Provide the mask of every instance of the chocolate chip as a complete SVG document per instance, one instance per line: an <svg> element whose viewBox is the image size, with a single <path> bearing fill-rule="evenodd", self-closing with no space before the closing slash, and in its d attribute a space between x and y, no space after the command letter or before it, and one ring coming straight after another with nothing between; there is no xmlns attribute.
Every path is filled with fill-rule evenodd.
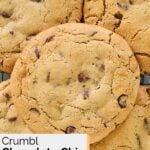
<svg viewBox="0 0 150 150"><path fill-rule="evenodd" d="M8 32L12 35L14 35L14 31L10 31Z"/></svg>
<svg viewBox="0 0 150 150"><path fill-rule="evenodd" d="M129 0L129 4L133 5L131 4L133 4L133 0Z"/></svg>
<svg viewBox="0 0 150 150"><path fill-rule="evenodd" d="M34 53L35 53L37 58L39 59L40 58L40 54L38 48L36 46L34 49Z"/></svg>
<svg viewBox="0 0 150 150"><path fill-rule="evenodd" d="M30 1L37 2L38 2L38 3L42 1L43 0L32 0Z"/></svg>
<svg viewBox="0 0 150 150"><path fill-rule="evenodd" d="M107 124L105 123L103 123L104 127L107 128Z"/></svg>
<svg viewBox="0 0 150 150"><path fill-rule="evenodd" d="M150 87L146 88L146 91L149 96L150 96L150 88L148 88Z"/></svg>
<svg viewBox="0 0 150 150"><path fill-rule="evenodd" d="M85 101L88 97L89 99L89 90L85 90L83 93L83 97Z"/></svg>
<svg viewBox="0 0 150 150"><path fill-rule="evenodd" d="M71 81L72 78L68 78L66 81L66 85L69 85Z"/></svg>
<svg viewBox="0 0 150 150"><path fill-rule="evenodd" d="M5 18L10 18L12 14L7 12L2 12L1 15Z"/></svg>
<svg viewBox="0 0 150 150"><path fill-rule="evenodd" d="M13 118L8 118L8 121L13 122L17 120L17 117L11 117Z"/></svg>
<svg viewBox="0 0 150 150"><path fill-rule="evenodd" d="M119 96L118 101L118 105L119 103L120 108L126 108L127 104L128 95L122 94L123 95Z"/></svg>
<svg viewBox="0 0 150 150"><path fill-rule="evenodd" d="M72 126L70 126L66 128L65 132L66 134L70 134L75 132L76 128Z"/></svg>
<svg viewBox="0 0 150 150"><path fill-rule="evenodd" d="M30 41L32 37L36 35L37 34L31 34L27 36L26 38L27 42L29 39Z"/></svg>
<svg viewBox="0 0 150 150"><path fill-rule="evenodd" d="M150 134L150 118L144 118L144 126L146 130L148 133L149 136Z"/></svg>
<svg viewBox="0 0 150 150"><path fill-rule="evenodd" d="M117 2L117 6L125 10L128 10L128 5L126 4Z"/></svg>
<svg viewBox="0 0 150 150"><path fill-rule="evenodd" d="M135 133L136 139L140 150L142 147L141 140L139 134L136 133L136 135Z"/></svg>
<svg viewBox="0 0 150 150"><path fill-rule="evenodd" d="M3 93L3 96L8 100L12 99L11 98L11 96L7 93Z"/></svg>
<svg viewBox="0 0 150 150"><path fill-rule="evenodd" d="M103 64L102 63L99 67L99 71L103 71L101 72L105 71L105 65Z"/></svg>
<svg viewBox="0 0 150 150"><path fill-rule="evenodd" d="M3 66L3 59L0 58L0 66Z"/></svg>
<svg viewBox="0 0 150 150"><path fill-rule="evenodd" d="M36 116L40 116L40 113L38 109L36 108L31 108L29 111Z"/></svg>
<svg viewBox="0 0 150 150"><path fill-rule="evenodd" d="M85 81L89 80L89 78L86 74L82 72L82 73L79 74L78 77L79 82L87 82Z"/></svg>
<svg viewBox="0 0 150 150"><path fill-rule="evenodd" d="M113 16L117 19L121 19L120 20L124 17L123 16L120 12L118 12Z"/></svg>
<svg viewBox="0 0 150 150"><path fill-rule="evenodd" d="M46 78L46 82L49 82L50 78L50 72L48 72Z"/></svg>
<svg viewBox="0 0 150 150"><path fill-rule="evenodd" d="M95 31L91 33L90 36L93 36L99 32Z"/></svg>
<svg viewBox="0 0 150 150"><path fill-rule="evenodd" d="M54 35L51 36L46 38L45 43L47 43L51 41L54 37Z"/></svg>

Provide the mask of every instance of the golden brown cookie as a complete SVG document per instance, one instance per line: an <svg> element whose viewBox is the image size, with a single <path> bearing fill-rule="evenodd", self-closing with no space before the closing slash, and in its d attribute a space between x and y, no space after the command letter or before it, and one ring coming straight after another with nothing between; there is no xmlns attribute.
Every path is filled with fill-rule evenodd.
<svg viewBox="0 0 150 150"><path fill-rule="evenodd" d="M149 41L150 33L150 1L148 0L95 0L85 0L84 5L84 21L87 23L99 25L111 30L121 35L128 43L134 52L135 55L140 65L141 73L143 74L145 73L150 74L150 39Z"/></svg>
<svg viewBox="0 0 150 150"><path fill-rule="evenodd" d="M31 133L30 129L27 126L21 118L19 117L15 107L13 103L10 91L10 81L8 80L1 83L0 84L0 133Z"/></svg>
<svg viewBox="0 0 150 150"><path fill-rule="evenodd" d="M139 84L139 68L132 52L125 40L122 39L119 35L98 26L84 24L70 23L54 27L41 33L29 42L15 66L12 75L11 85L14 102L20 114L33 131L37 133L86 133L90 135L90 142L93 143L100 140L106 136L120 124L126 118L133 106L136 98Z"/></svg>
<svg viewBox="0 0 150 150"><path fill-rule="evenodd" d="M114 131L103 140L100 142L92 145L90 149L93 150L149 150L150 146L150 101L150 87L147 87L141 86L139 90L139 91L136 104L130 114L126 121L123 123Z"/></svg>
<svg viewBox="0 0 150 150"><path fill-rule="evenodd" d="M56 25L61 24L68 22L80 22L80 21L82 14L82 6L83 0L0 0L0 70L3 71L7 72L11 72L16 60L16 56L22 51L22 47L23 47L22 43L31 39L31 37L35 35L45 29Z"/></svg>

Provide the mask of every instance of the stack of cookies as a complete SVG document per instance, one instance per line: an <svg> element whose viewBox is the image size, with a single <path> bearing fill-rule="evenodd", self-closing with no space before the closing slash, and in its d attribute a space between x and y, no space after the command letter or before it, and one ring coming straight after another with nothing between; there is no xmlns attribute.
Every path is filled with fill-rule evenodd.
<svg viewBox="0 0 150 150"><path fill-rule="evenodd" d="M148 0L47 0L0 0L0 71L6 72L11 74L9 79L0 83L0 133L47 133L52 134L56 133L67 134L88 134L90 138L91 150L150 150L150 86L140 86L140 75L150 75L150 1Z"/></svg>

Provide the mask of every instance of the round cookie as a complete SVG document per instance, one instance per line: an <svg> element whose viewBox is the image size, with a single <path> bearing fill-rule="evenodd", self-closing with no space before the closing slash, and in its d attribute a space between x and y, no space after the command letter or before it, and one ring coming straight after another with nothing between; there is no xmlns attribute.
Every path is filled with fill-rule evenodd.
<svg viewBox="0 0 150 150"><path fill-rule="evenodd" d="M139 84L139 68L137 63L131 50L125 41L118 35L106 29L93 25L73 23L66 24L51 28L41 33L31 40L25 48L17 62L12 73L11 87L15 105L22 117L32 130L33 132L40 133L86 133L90 135L90 142L93 143L100 140L106 136L120 124L126 118L133 106L136 98Z"/></svg>
<svg viewBox="0 0 150 150"><path fill-rule="evenodd" d="M114 131L104 139L101 142L91 145L91 150L130 150L128 149L134 150L138 150L140 149L145 150L149 150L150 146L150 104L150 93L148 92L150 89L150 87L142 87L141 85L139 92L136 104L126 121L122 124Z"/></svg>
<svg viewBox="0 0 150 150"><path fill-rule="evenodd" d="M31 133L31 132L27 126L24 122L18 115L15 107L13 103L10 91L10 81L8 80L1 83L0 84L0 132L1 134L6 133Z"/></svg>
<svg viewBox="0 0 150 150"><path fill-rule="evenodd" d="M26 44L26 41L30 40L32 36L33 36L45 29L56 25L61 24L68 22L80 22L80 21L82 14L82 6L83 0L1 0L0 3L0 70L5 72L9 72L10 73L13 68L14 65L16 60L16 57L22 50L23 45L24 47L23 40Z"/></svg>
<svg viewBox="0 0 150 150"><path fill-rule="evenodd" d="M140 66L141 72L143 74L150 74L150 46L149 42L150 32L150 1L148 0L104 0L106 1L100 0L96 0L98 1L90 0L92 1L85 0L84 7L84 21L87 23L99 25L111 30L119 34L123 37L124 37L134 52Z"/></svg>

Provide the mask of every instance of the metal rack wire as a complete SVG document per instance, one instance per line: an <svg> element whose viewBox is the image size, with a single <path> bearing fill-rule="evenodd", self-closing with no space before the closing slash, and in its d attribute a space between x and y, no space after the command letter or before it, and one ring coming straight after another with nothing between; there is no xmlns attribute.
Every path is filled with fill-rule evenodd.
<svg viewBox="0 0 150 150"><path fill-rule="evenodd" d="M0 82L4 81L10 78L10 74L2 72L0 72Z"/></svg>

